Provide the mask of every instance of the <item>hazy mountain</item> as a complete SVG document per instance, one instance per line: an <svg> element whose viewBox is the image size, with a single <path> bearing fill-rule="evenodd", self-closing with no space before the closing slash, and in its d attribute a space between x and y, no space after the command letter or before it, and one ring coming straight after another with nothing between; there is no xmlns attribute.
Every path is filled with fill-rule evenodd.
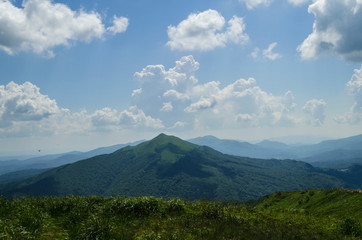
<svg viewBox="0 0 362 240"><path fill-rule="evenodd" d="M301 159L303 161L310 163L314 166L322 167L337 168L346 168L352 165L357 164L361 164L362 166L362 150L332 150L334 151L325 152Z"/></svg>
<svg viewBox="0 0 362 240"><path fill-rule="evenodd" d="M14 172L8 173L1 175L0 176L0 184L4 184L17 181L23 180L41 173L46 171L49 169L28 169L26 170L22 170Z"/></svg>
<svg viewBox="0 0 362 240"><path fill-rule="evenodd" d="M322 167L339 168L348 167L354 164L360 164L362 156L362 135L358 135L347 138L323 141L317 144L309 145L289 145L274 141L265 140L259 143L255 144L233 140L224 140L211 136L201 137L189 140L190 142L211 147L223 153L240 156L260 158L268 159L272 158L281 159L295 159L305 161L317 166Z"/></svg>
<svg viewBox="0 0 362 240"><path fill-rule="evenodd" d="M0 175L2 174L21 171L21 170L36 169L44 169L57 167L62 165L71 163L98 155L111 153L123 147L130 145L132 146L138 144L144 140L126 144L120 144L107 147L103 147L92 150L87 152L83 152L75 151L66 153L58 154L47 155L43 156L30 158L31 159L21 160L13 159L0 161Z"/></svg>
<svg viewBox="0 0 362 240"><path fill-rule="evenodd" d="M226 155L205 146L199 146L172 136L162 134L153 139L135 146L128 146L112 153L98 156L53 169L21 182L9 184L1 189L1 194L10 197L28 195L108 195L126 195L130 196L149 195L167 197L175 196L193 199L199 198L225 200L254 198L278 191L288 191L301 189L314 188L349 187L348 171L339 176L337 171L333 174L313 167L307 163L290 160L269 160L255 159Z"/></svg>
<svg viewBox="0 0 362 240"><path fill-rule="evenodd" d="M309 135L288 135L290 136L277 137L268 139L268 140L273 141L280 142L289 145L310 145L319 143L322 141L328 140L331 138L321 136Z"/></svg>
<svg viewBox="0 0 362 240"><path fill-rule="evenodd" d="M293 158L294 156L290 150L289 146L281 143L269 141L264 141L258 144L252 144L247 142L243 142L235 140L231 140L219 139L213 136L206 136L188 140L189 142L203 146L207 146L226 154L255 158L262 158L266 159L275 158L280 159L289 158Z"/></svg>

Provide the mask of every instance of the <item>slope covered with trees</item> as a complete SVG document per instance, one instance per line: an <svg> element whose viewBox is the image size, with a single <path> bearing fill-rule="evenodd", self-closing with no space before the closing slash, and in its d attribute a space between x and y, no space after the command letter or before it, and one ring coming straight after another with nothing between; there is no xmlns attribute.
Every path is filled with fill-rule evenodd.
<svg viewBox="0 0 362 240"><path fill-rule="evenodd" d="M179 197L189 199L245 200L255 198L278 191L289 191L316 188L349 187L347 175L343 178L337 174L331 174L327 171L323 171L306 163L290 160L267 160L238 157L223 154L208 147L196 145L172 136L162 134L151 140L132 147L125 147L113 153L98 156L50 170L27 180L3 186L0 191L2 195L8 197L50 195L56 196L71 195L90 195L111 196L118 195L137 196L150 195L160 197Z"/></svg>

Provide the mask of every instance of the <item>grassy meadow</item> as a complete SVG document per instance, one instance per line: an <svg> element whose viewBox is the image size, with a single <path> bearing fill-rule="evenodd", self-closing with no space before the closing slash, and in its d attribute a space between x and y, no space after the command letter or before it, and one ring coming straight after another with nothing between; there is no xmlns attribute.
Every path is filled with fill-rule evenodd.
<svg viewBox="0 0 362 240"><path fill-rule="evenodd" d="M313 190L273 194L249 203L244 202L188 201L177 198L166 199L151 197L107 197L91 196L41 197L32 198L28 197L11 200L0 198L0 239L307 239L362 239L361 227L362 213L360 208L362 199L362 195L359 191L334 190Z"/></svg>

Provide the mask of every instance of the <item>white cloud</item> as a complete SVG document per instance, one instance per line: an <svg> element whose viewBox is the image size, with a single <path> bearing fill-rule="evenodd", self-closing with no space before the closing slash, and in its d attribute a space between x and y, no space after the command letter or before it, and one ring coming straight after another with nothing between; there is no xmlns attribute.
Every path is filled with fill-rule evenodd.
<svg viewBox="0 0 362 240"><path fill-rule="evenodd" d="M188 125L186 122L178 121L169 129L182 128L183 128L187 125Z"/></svg>
<svg viewBox="0 0 362 240"><path fill-rule="evenodd" d="M309 2L311 0L289 0L287 1L295 6L300 6Z"/></svg>
<svg viewBox="0 0 362 240"><path fill-rule="evenodd" d="M251 57L256 60L257 58L258 60L260 49L259 48L255 48L253 52L249 55L253 56Z"/></svg>
<svg viewBox="0 0 362 240"><path fill-rule="evenodd" d="M313 25L313 31L303 42L297 49L301 54L302 59L316 58L324 54L334 54L342 56L345 59L349 61L362 61L362 1L358 0L315 0L309 7L308 11L315 16L315 21Z"/></svg>
<svg viewBox="0 0 362 240"><path fill-rule="evenodd" d="M244 33L245 29L245 24L242 18L235 16L228 21L228 26L226 31L222 32L225 25L225 19L218 11L209 9L203 12L190 14L187 19L182 21L176 26L168 26L168 32L169 40L166 44L173 50L195 50L206 51L215 49L217 47L223 47L230 42L237 44L243 44L247 43L249 39L248 35Z"/></svg>
<svg viewBox="0 0 362 240"><path fill-rule="evenodd" d="M163 106L160 110L160 111L165 112L171 112L173 109L172 103L170 102L165 102L167 103L163 103Z"/></svg>
<svg viewBox="0 0 362 240"><path fill-rule="evenodd" d="M55 101L56 100L52 100L47 96L40 93L39 88L29 82L24 82L26 83L20 85L13 82L11 82L5 86L0 84L0 127L5 125L10 126L15 122L28 121L38 121L44 118L46 118L60 111Z"/></svg>
<svg viewBox="0 0 362 240"><path fill-rule="evenodd" d="M137 127L145 127L147 128L160 129L165 127L160 119L155 119L150 116L146 116L146 114L135 106L133 106L128 109L130 110L125 110L120 113L120 123L121 125Z"/></svg>
<svg viewBox="0 0 362 240"><path fill-rule="evenodd" d="M251 10L255 8L260 6L261 5L268 7L273 1L274 0L239 0L239 2L245 4L249 10ZM289 3L295 6L300 6L307 3L311 1L311 0L288 0ZM314 1L316 0L313 0Z"/></svg>
<svg viewBox="0 0 362 240"><path fill-rule="evenodd" d="M355 102L350 109L344 116L340 116L334 119L338 122L343 123L354 123L352 124L359 123L362 119L362 65L360 69L355 69L354 72L355 72L350 80L346 85L347 90L349 95L354 97L355 98Z"/></svg>
<svg viewBox="0 0 362 240"><path fill-rule="evenodd" d="M178 92L178 91L171 89L172 90L168 90L162 95L165 97L169 97L170 99L185 100L183 101L190 100L190 98L187 94Z"/></svg>
<svg viewBox="0 0 362 240"><path fill-rule="evenodd" d="M165 102L169 102L173 105L171 100L178 100L185 101L189 99L189 96L185 94L186 89L190 89L198 81L193 74L199 69L199 63L195 61L192 56L184 56L178 61L176 61L176 66L167 70L163 65L150 65L143 68L141 72L137 72L134 74L135 80L139 85L141 87L137 90L137 94L133 94L133 103L148 114L152 116L160 116L160 111L163 107ZM174 105L172 109L176 109Z"/></svg>
<svg viewBox="0 0 362 240"><path fill-rule="evenodd" d="M109 108L108 109L107 107L100 110L97 110L92 116L92 124L95 126L104 126L115 125L119 125L120 119L119 115L117 112L117 110Z"/></svg>
<svg viewBox="0 0 362 240"><path fill-rule="evenodd" d="M248 9L250 10L255 8L259 6L260 5L269 6L273 0L239 0L240 3L245 3Z"/></svg>
<svg viewBox="0 0 362 240"><path fill-rule="evenodd" d="M162 65L151 65L146 67L140 72L135 74L135 80L140 86L141 91L132 97L134 104L148 115L161 119L165 126L170 128L174 127L175 122L195 122L194 127L211 128L250 126L272 126L276 125L283 126L292 125L298 122L298 118L293 115L296 106L293 94L289 91L281 96L275 96L264 91L256 85L256 80L252 78L246 80L242 79L236 81L224 87L219 82L211 81L200 85L194 75L200 65L191 56L187 56L176 62L176 66L168 70ZM167 114L166 110L168 105L172 105L172 114ZM180 68L181 65L188 68ZM169 76L173 76L172 80Z"/></svg>
<svg viewBox="0 0 362 240"><path fill-rule="evenodd" d="M113 26L107 28L107 30L114 34L121 33L126 31L129 24L129 22L128 18L122 17L120 17L114 16L113 22Z"/></svg>
<svg viewBox="0 0 362 240"><path fill-rule="evenodd" d="M190 104L191 105L187 107L186 106L185 111L190 113L194 112L198 112L198 111L211 108L215 106L216 102L214 98L210 98L200 97L202 98L198 101L194 103Z"/></svg>
<svg viewBox="0 0 362 240"><path fill-rule="evenodd" d="M324 100L320 99L321 100L316 99L312 99L312 100L307 101L305 105L303 107L303 111L309 115L310 115L311 119L307 121L311 124L315 126L319 126L323 124L326 117L325 113L326 103Z"/></svg>
<svg viewBox="0 0 362 240"><path fill-rule="evenodd" d="M97 128L106 129L118 129L123 126L129 127L142 128L159 129L164 127L161 120L152 118L151 116L147 116L143 111L139 109L135 106L131 106L128 110L125 110L119 113L116 109L106 108L108 107L96 111L91 117L92 121L92 125Z"/></svg>
<svg viewBox="0 0 362 240"><path fill-rule="evenodd" d="M21 8L17 7L9 0L0 0L0 49L11 55L21 51L31 51L38 54L43 54L49 57L55 56L52 49L62 45L68 46L74 41L79 41L88 42L95 38L101 38L106 31L99 14L95 12L91 12L87 13L82 10L76 11L71 10L68 6L58 3L54 3L50 0L24 0ZM113 32L121 30L121 22L125 22L124 18L114 18L115 25L108 30Z"/></svg>
<svg viewBox="0 0 362 240"><path fill-rule="evenodd" d="M162 121L145 114L143 111L134 106L126 110L119 112L117 110L106 107L91 114L84 110L77 112L72 112L68 109L60 108L57 106L56 101L41 93L39 88L33 84L29 82L22 84L11 82L5 86L0 84L0 138L5 137L49 136L52 135L80 134L82 135L106 130L119 131L130 128L139 129L159 129L164 127Z"/></svg>
<svg viewBox="0 0 362 240"><path fill-rule="evenodd" d="M263 56L268 59L270 60L274 60L278 59L282 57L279 53L274 53L273 50L277 45L277 42L274 42L270 44L267 49L263 50Z"/></svg>
<svg viewBox="0 0 362 240"><path fill-rule="evenodd" d="M56 101L41 93L39 88L30 82L26 82L23 84L19 84L11 82L5 86L0 84L0 137L14 137L54 135L58 134L77 133L85 133L91 129L91 117L84 111L76 113L72 113L67 109L57 107Z"/></svg>

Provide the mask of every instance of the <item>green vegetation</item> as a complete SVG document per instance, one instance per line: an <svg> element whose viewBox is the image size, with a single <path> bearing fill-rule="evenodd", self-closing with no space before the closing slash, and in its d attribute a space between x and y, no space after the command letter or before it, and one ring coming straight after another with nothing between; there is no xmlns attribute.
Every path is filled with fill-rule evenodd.
<svg viewBox="0 0 362 240"><path fill-rule="evenodd" d="M264 209L280 211L284 211L310 213L317 216L324 216L328 214L329 216L336 217L352 218L362 222L362 190L353 190L339 189L341 190L331 189L322 190L316 189L311 190L308 190L292 192L278 192L263 198L261 203L257 205L257 209Z"/></svg>
<svg viewBox="0 0 362 240"><path fill-rule="evenodd" d="M80 197L81 196L22 198L12 200L0 199L0 239L168 239L309 239L361 239L361 221L362 211L361 207L362 194L356 191L338 190L310 190L290 193L278 193L265 197L254 207L241 202L187 201L176 198L166 199L151 197L100 197L96 196Z"/></svg>
<svg viewBox="0 0 362 240"><path fill-rule="evenodd" d="M186 199L202 199L227 201L234 200L244 200L256 198L279 191L292 191L313 188L362 188L362 183L360 175L361 169L357 168L342 173L338 171L324 171L306 163L290 160L268 160L239 157L223 154L208 147L195 145L175 137L162 134L150 141L144 142L136 146L123 148L111 154L101 155L67 165L52 169L41 174L20 182L0 186L0 194L9 198L24 196L56 196L79 195L117 196L121 195L132 196L178 197Z"/></svg>

